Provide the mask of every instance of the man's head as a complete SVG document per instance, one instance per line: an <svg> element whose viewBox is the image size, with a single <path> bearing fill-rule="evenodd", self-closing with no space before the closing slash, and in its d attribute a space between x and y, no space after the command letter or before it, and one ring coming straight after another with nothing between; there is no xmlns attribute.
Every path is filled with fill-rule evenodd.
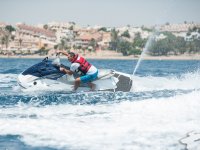
<svg viewBox="0 0 200 150"><path fill-rule="evenodd" d="M76 53L70 52L68 54L68 60L71 62L73 62L75 58L76 55L74 54Z"/></svg>

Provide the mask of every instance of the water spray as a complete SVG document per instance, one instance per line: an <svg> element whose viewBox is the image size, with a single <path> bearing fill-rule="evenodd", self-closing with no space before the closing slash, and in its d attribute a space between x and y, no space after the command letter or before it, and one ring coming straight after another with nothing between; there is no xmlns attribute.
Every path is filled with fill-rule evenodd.
<svg viewBox="0 0 200 150"><path fill-rule="evenodd" d="M158 35L158 30L159 29L155 28L152 33L149 37L146 43L144 48L143 49L139 59L138 60L133 72L132 77L131 75L132 79L131 79L133 82L133 77L135 74L140 64L149 48L150 46L151 48L152 43L156 37L157 33ZM133 91L133 83L132 86L131 91Z"/></svg>

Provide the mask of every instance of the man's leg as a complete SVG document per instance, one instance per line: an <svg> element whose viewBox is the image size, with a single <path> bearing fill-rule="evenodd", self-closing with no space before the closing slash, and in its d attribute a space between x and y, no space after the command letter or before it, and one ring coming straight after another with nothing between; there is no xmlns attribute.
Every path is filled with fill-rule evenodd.
<svg viewBox="0 0 200 150"><path fill-rule="evenodd" d="M74 87L74 91L76 91L78 87L79 87L81 82L80 78L76 78L75 81Z"/></svg>
<svg viewBox="0 0 200 150"><path fill-rule="evenodd" d="M90 82L88 84L92 92L93 91L94 91L96 87L96 85L94 83Z"/></svg>

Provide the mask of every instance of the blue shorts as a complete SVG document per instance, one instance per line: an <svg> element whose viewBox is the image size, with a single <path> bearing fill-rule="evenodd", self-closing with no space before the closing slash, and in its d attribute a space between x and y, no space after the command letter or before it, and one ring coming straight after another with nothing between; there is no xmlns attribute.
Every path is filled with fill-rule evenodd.
<svg viewBox="0 0 200 150"><path fill-rule="evenodd" d="M87 74L83 76L80 77L81 82L83 83L87 83L92 81L96 79L97 79L98 71L96 73L88 75Z"/></svg>

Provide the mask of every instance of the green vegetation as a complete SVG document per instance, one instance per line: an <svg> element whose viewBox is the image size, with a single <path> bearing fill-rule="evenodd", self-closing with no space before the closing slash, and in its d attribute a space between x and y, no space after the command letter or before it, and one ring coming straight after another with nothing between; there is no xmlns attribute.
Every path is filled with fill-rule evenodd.
<svg viewBox="0 0 200 150"><path fill-rule="evenodd" d="M197 37L193 37L188 41L184 41L186 40L182 37L177 37L173 35L173 34L169 32L162 33L167 36L165 39L157 40L159 41L154 40L151 45L148 52L150 55L157 56L166 55L164 56L171 55L178 55L186 53L191 54L193 54L200 53L200 39L196 38Z"/></svg>
<svg viewBox="0 0 200 150"><path fill-rule="evenodd" d="M72 24L69 28L69 30L73 31L74 30L74 26Z"/></svg>
<svg viewBox="0 0 200 150"><path fill-rule="evenodd" d="M138 49L142 50L144 48L147 41L147 39L142 39L140 33L137 33L135 36L133 43L133 47L136 49Z"/></svg>
<svg viewBox="0 0 200 150"><path fill-rule="evenodd" d="M10 37L9 34L5 34L1 39L1 43L2 47L5 45L6 50L7 49L9 45L9 41Z"/></svg>
<svg viewBox="0 0 200 150"><path fill-rule="evenodd" d="M46 48L45 44L44 46L39 49L39 50L34 53L36 54L40 54L38 55L43 56L47 55L50 49L46 49Z"/></svg>
<svg viewBox="0 0 200 150"><path fill-rule="evenodd" d="M48 28L49 28L47 24L46 24L42 27L46 30L48 30Z"/></svg>
<svg viewBox="0 0 200 150"><path fill-rule="evenodd" d="M111 30L111 41L109 45L109 49L112 50L113 50L117 51L118 49L117 50L117 46L119 42L119 40L120 40L118 35L119 31L116 31L115 28Z"/></svg>
<svg viewBox="0 0 200 150"><path fill-rule="evenodd" d="M142 26L142 30L144 31L153 32L153 29L152 29Z"/></svg>
<svg viewBox="0 0 200 150"><path fill-rule="evenodd" d="M107 32L107 28L105 27L100 28L98 31L102 31Z"/></svg>
<svg viewBox="0 0 200 150"><path fill-rule="evenodd" d="M130 35L128 30L127 29L124 33L123 32L121 36L123 37L130 38Z"/></svg>
<svg viewBox="0 0 200 150"><path fill-rule="evenodd" d="M130 38L130 35L128 31L125 31L120 37L118 34L119 32L114 29L111 32L111 39L112 39L110 43L109 48L110 50L114 50L118 52L121 52L124 56L133 55L140 55L141 53L141 51L145 45L146 41L146 39L142 39L139 33L135 35L137 36L135 37L133 42L129 42L129 41L123 39L123 37Z"/></svg>
<svg viewBox="0 0 200 150"><path fill-rule="evenodd" d="M95 39L93 37L89 43L89 47L92 47L93 51L97 46L97 43ZM90 48L89 50L91 50Z"/></svg>
<svg viewBox="0 0 200 150"><path fill-rule="evenodd" d="M198 33L200 32L200 28L195 27L191 29L190 29L187 34L188 38L188 40L187 40L182 37L178 37L173 34L170 32L163 32L158 34L162 34L166 37L161 39L154 38L151 43L150 47L148 49L147 53L150 55L154 56L158 56L165 55L165 56L170 55L193 54L200 53L200 37L192 33L196 32L194 33ZM110 50L114 50L117 52L121 52L124 56L131 55L140 55L147 41L147 39L143 39L140 34L140 33L135 34L135 37L131 43L130 40L124 39L123 37L130 39L130 35L129 35L128 31L125 31L120 37L119 32L114 29L111 31L111 35L112 39L110 43L109 48Z"/></svg>
<svg viewBox="0 0 200 150"><path fill-rule="evenodd" d="M16 31L14 27L10 25L8 25L5 27L6 31L8 31L10 33L14 31Z"/></svg>

